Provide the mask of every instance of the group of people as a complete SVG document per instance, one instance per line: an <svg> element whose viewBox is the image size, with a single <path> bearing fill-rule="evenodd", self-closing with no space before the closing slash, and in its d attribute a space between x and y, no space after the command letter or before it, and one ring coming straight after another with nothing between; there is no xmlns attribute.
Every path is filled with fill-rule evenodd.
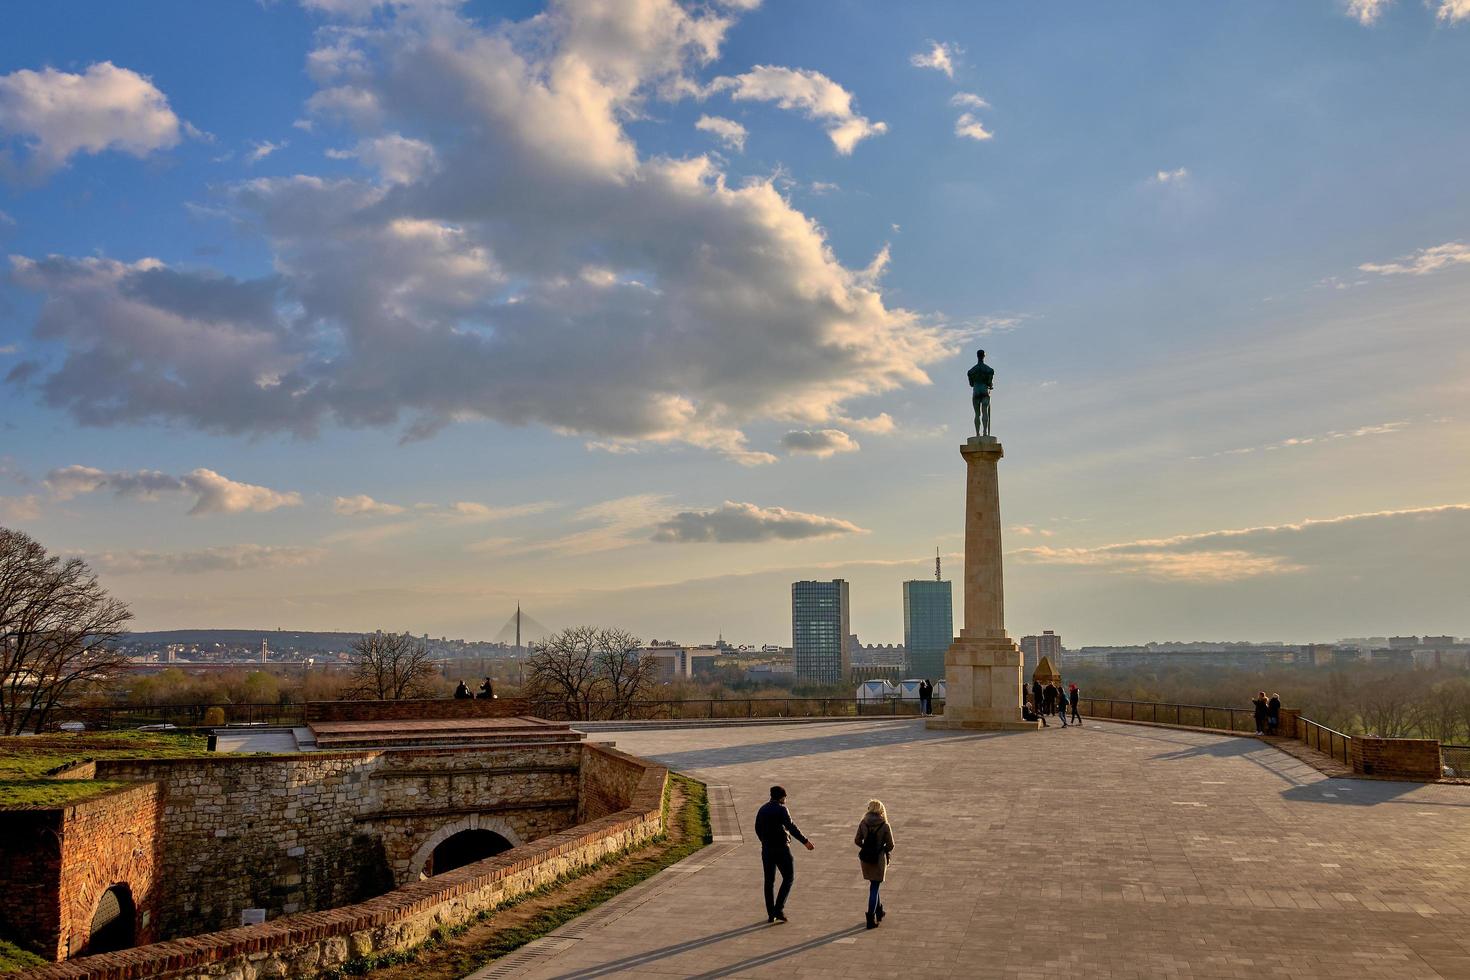
<svg viewBox="0 0 1470 980"><path fill-rule="evenodd" d="M925 678L921 682L918 688L918 695L920 707L920 713L923 715L933 715L933 705L934 685L929 679Z"/></svg>
<svg viewBox="0 0 1470 980"><path fill-rule="evenodd" d="M1068 709L1073 723L1080 725L1080 716L1078 711L1079 693L1077 685L1073 683L1064 688L1059 680L1042 685L1040 680L1034 680L1029 690L1023 686L1022 718L1028 721L1041 720L1044 727L1049 727L1047 716L1057 715L1063 727L1068 727Z"/></svg>
<svg viewBox="0 0 1470 980"><path fill-rule="evenodd" d="M793 837L809 851L816 847L796 826L786 806L787 791L779 785L770 787L770 800L758 810L755 820L755 832L761 843L765 901L768 923L784 923L788 921L785 911L785 904L794 881L794 861L789 842ZM887 913L880 899L880 890L894 845L894 839L884 804L878 799L868 801L865 813L858 825L854 839L862 876L868 884L866 923L868 929L877 928ZM778 891L775 886L775 876L779 872L781 880Z"/></svg>
<svg viewBox="0 0 1470 980"><path fill-rule="evenodd" d="M457 699L496 699L493 684L489 677L485 677L483 682L476 693L472 693L463 680L458 683L453 695Z"/></svg>
<svg viewBox="0 0 1470 980"><path fill-rule="evenodd" d="M1268 697L1265 691L1260 691L1252 701L1254 712L1256 735L1277 735L1280 721L1281 702L1279 694L1273 693Z"/></svg>

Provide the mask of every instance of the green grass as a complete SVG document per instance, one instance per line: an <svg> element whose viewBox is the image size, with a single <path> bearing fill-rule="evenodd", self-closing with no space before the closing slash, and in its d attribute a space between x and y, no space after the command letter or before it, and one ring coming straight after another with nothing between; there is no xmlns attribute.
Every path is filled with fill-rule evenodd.
<svg viewBox="0 0 1470 980"><path fill-rule="evenodd" d="M488 942L466 950L454 958L453 969L462 977L557 929L575 917L603 903L711 843L708 799L703 783L672 773L663 801L665 825L677 818L684 833L684 841L655 855L639 856L638 851L668 839L664 834L637 848L612 855L578 872L524 894L492 911L482 909L475 921L488 919L500 912L547 893L611 863L621 864L616 873L596 888L543 911L522 924L497 931ZM422 954L433 950L466 932L474 923L469 922L450 927L440 927L431 939L413 949L361 958L320 974L326 980L339 980L345 976L362 976L378 968L417 961ZM671 787L677 781L685 792L686 802L680 813L670 814Z"/></svg>
<svg viewBox="0 0 1470 980"><path fill-rule="evenodd" d="M129 784L119 781L47 779L46 773L76 762L108 758L168 758L206 755L207 740L203 736L166 733L128 731L99 733L63 733L21 737L0 737L0 808L63 806Z"/></svg>
<svg viewBox="0 0 1470 980"><path fill-rule="evenodd" d="M48 961L39 956L22 949L7 941L0 939L0 973L7 973L46 965Z"/></svg>

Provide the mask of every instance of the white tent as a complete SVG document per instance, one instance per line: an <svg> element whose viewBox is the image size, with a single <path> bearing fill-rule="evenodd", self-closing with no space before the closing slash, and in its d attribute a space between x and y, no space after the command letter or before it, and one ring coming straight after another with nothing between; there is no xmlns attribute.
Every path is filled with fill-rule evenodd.
<svg viewBox="0 0 1470 980"><path fill-rule="evenodd" d="M898 694L898 687L887 680L876 679L863 681L856 690L856 700L861 703L880 702Z"/></svg>
<svg viewBox="0 0 1470 980"><path fill-rule="evenodd" d="M899 682L899 697L903 700L911 700L915 701L919 699L919 689L922 679L904 679Z"/></svg>

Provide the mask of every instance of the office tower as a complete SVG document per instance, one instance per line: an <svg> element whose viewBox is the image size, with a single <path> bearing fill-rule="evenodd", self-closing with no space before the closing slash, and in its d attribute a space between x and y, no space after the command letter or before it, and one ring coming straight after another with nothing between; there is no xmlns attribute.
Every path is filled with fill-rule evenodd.
<svg viewBox="0 0 1470 980"><path fill-rule="evenodd" d="M926 580L910 580L902 583L905 646L906 650L905 676L909 678L926 678L937 681L945 677L944 656L954 637L953 624L952 583L948 581Z"/></svg>
<svg viewBox="0 0 1470 980"><path fill-rule="evenodd" d="M796 676L799 681L833 684L845 681L851 668L847 640L850 633L849 586L845 580L835 579L831 581L800 581L792 583L792 649Z"/></svg>
<svg viewBox="0 0 1470 980"><path fill-rule="evenodd" d="M1028 680L1042 657L1049 658L1052 666L1059 670L1063 668L1062 659L1063 650L1060 636L1049 629L1038 635L1030 635L1022 637L1020 644L1023 655L1023 674Z"/></svg>

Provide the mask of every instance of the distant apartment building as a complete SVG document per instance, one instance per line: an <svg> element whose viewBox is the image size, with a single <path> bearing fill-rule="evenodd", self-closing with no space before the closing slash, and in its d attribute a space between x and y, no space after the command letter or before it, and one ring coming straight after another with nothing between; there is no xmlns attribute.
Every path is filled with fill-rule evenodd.
<svg viewBox="0 0 1470 980"><path fill-rule="evenodd" d="M1042 657L1048 657L1053 667L1059 670L1063 669L1062 656L1063 649L1060 635L1050 630L1045 630L1042 634L1023 636L1020 643L1023 654L1023 676L1030 677Z"/></svg>
<svg viewBox="0 0 1470 980"><path fill-rule="evenodd" d="M724 651L713 647L688 647L668 645L641 648L637 653L640 660L645 659L653 660L657 665L656 680L661 684L703 676L713 668L715 660Z"/></svg>
<svg viewBox="0 0 1470 980"><path fill-rule="evenodd" d="M841 578L828 581L800 581L792 583L792 654L797 681L826 684L836 684L846 681L851 668L848 644L850 633L849 583Z"/></svg>
<svg viewBox="0 0 1470 980"><path fill-rule="evenodd" d="M853 642L849 647L852 667L884 667L905 668L908 662L907 646L900 644L875 644L865 645Z"/></svg>
<svg viewBox="0 0 1470 980"><path fill-rule="evenodd" d="M906 660L904 665L907 677L939 680L945 677L944 656L954 638L952 585L950 581L928 580L909 580L902 584Z"/></svg>
<svg viewBox="0 0 1470 980"><path fill-rule="evenodd" d="M1420 638L1417 636L1391 636L1388 639L1387 647L1393 649L1411 649L1420 645Z"/></svg>

